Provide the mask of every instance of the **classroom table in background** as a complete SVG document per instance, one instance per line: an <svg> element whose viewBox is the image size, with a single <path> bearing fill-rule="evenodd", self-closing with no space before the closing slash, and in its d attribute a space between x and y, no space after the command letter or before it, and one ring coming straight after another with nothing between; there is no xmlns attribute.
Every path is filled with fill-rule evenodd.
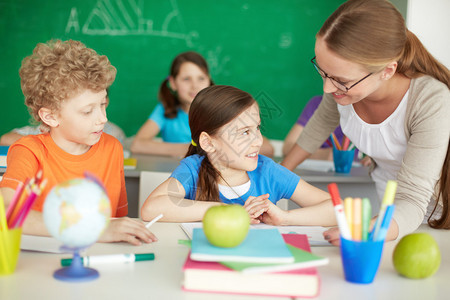
<svg viewBox="0 0 450 300"><path fill-rule="evenodd" d="M121 299L145 299L172 300L176 299L197 300L213 300L288 299L286 298L258 297L238 295L186 292L181 289L182 276L182 267L188 253L188 247L178 244L178 239L188 239L178 223L162 223L158 222L150 228L159 238L158 242L137 247L122 243L111 244L97 243L87 250L87 255L95 255L129 253L155 253L155 260L138 262L129 264L116 264L96 266L101 275L97 280L81 283L68 283L53 279L52 273L60 267L60 259L71 257L66 254L56 254L21 251L16 271L12 275L0 276L0 298L5 300L26 299L44 299L48 300L61 299ZM396 242L386 242L384 249L380 267L373 283L366 285L354 284L345 282L338 247L331 246L319 247L312 247L312 253L329 258L329 265L318 267L321 280L320 295L316 299L423 299L448 299L450 288L448 281L450 277L450 241L447 230L438 230L422 225L417 231L430 233L436 240L441 250L442 260L439 270L430 278L418 280L407 279L397 274L393 268L392 255Z"/></svg>

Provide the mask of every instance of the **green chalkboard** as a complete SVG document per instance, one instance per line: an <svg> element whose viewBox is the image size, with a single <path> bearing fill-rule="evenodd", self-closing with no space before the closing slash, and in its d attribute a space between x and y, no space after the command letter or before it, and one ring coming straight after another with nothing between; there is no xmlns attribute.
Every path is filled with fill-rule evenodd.
<svg viewBox="0 0 450 300"><path fill-rule="evenodd" d="M263 120L263 134L272 139L283 139L310 97L321 93L322 81L312 68L309 60L314 54L315 34L325 19L344 1L334 0L253 0L243 1L233 0L205 1L185 0L96 0L63 0L0 0L0 86L2 118L0 124L0 134L15 128L26 125L30 118L23 102L18 73L22 58L31 54L36 44L56 38L79 40L100 53L107 55L112 63L118 70L117 78L110 91L111 103L108 109L108 118L123 128L128 136L134 135L147 118L157 102L157 93L160 82L167 76L171 60L180 52L192 49L199 52L208 60L214 83L232 85L251 93L260 103Z"/></svg>

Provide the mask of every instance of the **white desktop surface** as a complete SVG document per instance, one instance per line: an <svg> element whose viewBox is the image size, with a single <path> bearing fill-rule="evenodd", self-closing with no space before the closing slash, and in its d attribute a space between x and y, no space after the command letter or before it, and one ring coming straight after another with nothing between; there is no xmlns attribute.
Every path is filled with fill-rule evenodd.
<svg viewBox="0 0 450 300"><path fill-rule="evenodd" d="M89 255L124 253L137 253L154 252L156 257L154 261L138 262L130 264L118 264L95 267L100 273L100 277L94 281L78 283L69 283L56 280L52 277L53 272L60 267L60 259L70 257L65 254L52 254L21 251L15 274L0 277L0 300L29 299L119 299L123 300L134 299L190 299L194 300L227 299L278 299L269 297L186 292L181 289L182 267L189 249L185 246L177 244L179 239L188 239L178 224L170 223L156 223L150 228L160 240L155 243L137 247L126 244L96 244L87 251ZM312 250L315 254L328 257L330 261L329 265L318 267L321 279L320 293L317 299L448 299L450 294L450 237L448 231L431 229L423 224L418 231L426 231L435 237L441 249L442 261L440 268L434 276L420 280L412 280L399 276L395 271L392 264L392 253L396 242L385 243L382 260L377 276L372 284L362 285L349 283L344 280L338 247L313 247Z"/></svg>

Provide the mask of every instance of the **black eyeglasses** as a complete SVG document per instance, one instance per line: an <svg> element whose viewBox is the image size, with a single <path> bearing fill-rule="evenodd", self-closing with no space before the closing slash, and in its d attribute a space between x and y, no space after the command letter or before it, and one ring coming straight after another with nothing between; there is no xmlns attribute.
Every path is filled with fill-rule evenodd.
<svg viewBox="0 0 450 300"><path fill-rule="evenodd" d="M325 72L316 64L315 59L315 55L311 60L311 62L320 76L325 80L326 78L330 79L330 80L335 87L342 91L348 92L349 90L374 73L370 73L349 87L348 87L343 83L331 77Z"/></svg>

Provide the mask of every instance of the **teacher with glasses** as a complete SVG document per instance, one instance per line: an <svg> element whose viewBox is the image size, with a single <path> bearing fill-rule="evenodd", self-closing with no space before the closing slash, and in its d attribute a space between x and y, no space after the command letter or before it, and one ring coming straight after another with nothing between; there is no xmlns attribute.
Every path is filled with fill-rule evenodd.
<svg viewBox="0 0 450 300"><path fill-rule="evenodd" d="M375 184L380 202L388 180L396 180L398 184L394 202L396 207L386 240L394 240L414 231L423 222L428 222L431 227L450 229L449 203L450 185L449 139L450 135L450 72L427 51L417 37L406 28L404 18L390 2L383 0L350 0L340 6L325 22L316 36L315 56L311 61L315 69L322 78L324 95L320 105L305 127L296 144L281 163L291 171L318 149L340 123L343 132L359 150L371 157L376 164L371 174ZM336 227L324 232L324 238L334 245L339 245L339 232Z"/></svg>

